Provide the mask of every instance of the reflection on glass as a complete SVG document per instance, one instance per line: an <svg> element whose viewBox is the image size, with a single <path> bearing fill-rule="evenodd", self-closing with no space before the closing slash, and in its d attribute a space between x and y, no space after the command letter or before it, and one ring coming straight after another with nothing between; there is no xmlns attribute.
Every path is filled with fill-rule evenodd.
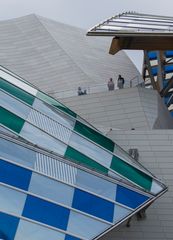
<svg viewBox="0 0 173 240"><path fill-rule="evenodd" d="M61 155L61 156L65 156L64 155L66 149L66 145L61 142L57 140L45 133L33 126L28 123L25 123L24 126L21 131L20 135L26 139L37 145L55 152Z"/></svg>
<svg viewBox="0 0 173 240"><path fill-rule="evenodd" d="M29 190L31 192L46 198L54 201L58 203L63 204L67 206L71 206L72 204L74 188L67 185L59 182L40 175L35 173L33 173L32 176L30 183Z"/></svg>
<svg viewBox="0 0 173 240"><path fill-rule="evenodd" d="M16 99L7 94L2 91L0 91L1 98L0 99L0 105L4 108L20 117L24 119L26 119L30 111L30 108L22 103Z"/></svg>
<svg viewBox="0 0 173 240"><path fill-rule="evenodd" d="M71 210L70 215L67 230L68 231L73 234L77 234L78 235L82 238L88 239L92 239L98 235L102 232L109 228L112 225L107 224L91 218L72 211Z"/></svg>
<svg viewBox="0 0 173 240"><path fill-rule="evenodd" d="M116 184L114 184L96 176L90 174L86 172L79 170L78 169L76 185L83 188L88 190L101 196L107 197L108 198L112 200L115 200L116 186Z"/></svg>
<svg viewBox="0 0 173 240"><path fill-rule="evenodd" d="M1 156L7 159L23 165L29 167L33 168L36 160L36 154L35 152L28 149L19 145L9 141L2 138L0 138L0 152Z"/></svg>
<svg viewBox="0 0 173 240"><path fill-rule="evenodd" d="M33 106L33 108L34 108L42 113L46 115L63 125L71 129L73 129L75 122L75 120L69 116L63 113L58 111L59 110L56 110L52 107L46 103L43 102L38 99L35 99Z"/></svg>
<svg viewBox="0 0 173 240"><path fill-rule="evenodd" d="M64 240L65 234L61 233L62 232L55 231L45 227L29 222L28 221L20 220L20 221L17 232L16 233L15 239L20 240L56 240Z"/></svg>
<svg viewBox="0 0 173 240"><path fill-rule="evenodd" d="M26 198L26 194L22 193L4 186L0 185L0 211L1 211L13 214L21 215L22 213Z"/></svg>
<svg viewBox="0 0 173 240"><path fill-rule="evenodd" d="M109 167L112 159L112 154L111 154L97 146L98 145L95 145L91 142L78 135L74 133L73 133L70 138L69 145L79 151L92 159L96 160L98 162L104 166Z"/></svg>

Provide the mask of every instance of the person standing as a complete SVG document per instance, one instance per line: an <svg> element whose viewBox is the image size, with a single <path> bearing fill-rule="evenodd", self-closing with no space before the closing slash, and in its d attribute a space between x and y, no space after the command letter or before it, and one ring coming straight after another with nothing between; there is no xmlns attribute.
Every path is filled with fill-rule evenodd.
<svg viewBox="0 0 173 240"><path fill-rule="evenodd" d="M117 81L117 87L120 89L124 88L124 86L125 80L124 79L120 74Z"/></svg>
<svg viewBox="0 0 173 240"><path fill-rule="evenodd" d="M108 87L109 92L110 91L114 90L115 86L112 78L110 78L107 85Z"/></svg>
<svg viewBox="0 0 173 240"><path fill-rule="evenodd" d="M78 92L77 90L78 96L81 95L86 95L87 93L87 91L85 89L83 92L81 87L78 87Z"/></svg>

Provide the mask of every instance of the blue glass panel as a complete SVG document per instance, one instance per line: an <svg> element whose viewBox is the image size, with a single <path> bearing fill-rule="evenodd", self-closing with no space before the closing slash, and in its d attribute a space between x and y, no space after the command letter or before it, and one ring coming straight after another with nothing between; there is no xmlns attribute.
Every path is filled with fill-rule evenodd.
<svg viewBox="0 0 173 240"><path fill-rule="evenodd" d="M122 204L134 209L138 207L143 203L149 199L148 197L141 194L133 191L124 187L118 185L117 188L116 201Z"/></svg>
<svg viewBox="0 0 173 240"><path fill-rule="evenodd" d="M23 165L26 166L33 168L36 160L36 154L35 152L21 146L12 142L6 140L2 138L1 140L0 138L0 155L5 158L13 161Z"/></svg>
<svg viewBox="0 0 173 240"><path fill-rule="evenodd" d="M24 239L31 240L64 240L65 236L65 234L48 228L43 226L37 225L39 224L28 222L30 221L20 220L17 231L15 236L15 240L26 240Z"/></svg>
<svg viewBox="0 0 173 240"><path fill-rule="evenodd" d="M71 207L73 196L74 188L65 184L59 182L35 173L33 173L31 179L29 189L29 191L38 195L54 201Z"/></svg>
<svg viewBox="0 0 173 240"><path fill-rule="evenodd" d="M151 71L152 69L152 73L155 77L157 74L157 67L152 67Z"/></svg>
<svg viewBox="0 0 173 240"><path fill-rule="evenodd" d="M0 231L0 239L2 240L6 240L6 236Z"/></svg>
<svg viewBox="0 0 173 240"><path fill-rule="evenodd" d="M164 69L166 73L172 73L173 71L173 65L167 65L167 67L166 65ZM157 71L159 71L157 69L159 68L157 67L152 67L152 73L155 77L157 75Z"/></svg>
<svg viewBox="0 0 173 240"><path fill-rule="evenodd" d="M163 81L163 87L166 87L168 84L169 80L165 79Z"/></svg>
<svg viewBox="0 0 173 240"><path fill-rule="evenodd" d="M0 160L0 181L7 184L11 185L24 190L28 190L28 187L29 185L32 172L23 168L17 166L7 162L1 159Z"/></svg>
<svg viewBox="0 0 173 240"><path fill-rule="evenodd" d="M81 239L68 235L66 235L65 240L79 240Z"/></svg>
<svg viewBox="0 0 173 240"><path fill-rule="evenodd" d="M19 220L18 218L11 216L7 214L5 214L1 212L0 213L0 236L2 236L2 240L4 237L4 240L14 240L15 234L18 226Z"/></svg>
<svg viewBox="0 0 173 240"><path fill-rule="evenodd" d="M173 72L173 65L168 65L166 66L165 67L165 71L166 73L170 73Z"/></svg>
<svg viewBox="0 0 173 240"><path fill-rule="evenodd" d="M114 204L108 201L93 195L77 189L75 189L72 207L97 217L112 222L113 218L114 208Z"/></svg>
<svg viewBox="0 0 173 240"><path fill-rule="evenodd" d="M149 53L148 51L148 56L150 60L152 60L157 59L157 55L156 52L152 51L150 51Z"/></svg>
<svg viewBox="0 0 173 240"><path fill-rule="evenodd" d="M26 201L24 209L22 215L26 217L46 224L51 226L65 230L66 230L69 216L69 210L61 206L57 205L53 203L48 202L44 200L31 196L28 195Z"/></svg>
<svg viewBox="0 0 173 240"><path fill-rule="evenodd" d="M173 51L169 50L170 51L165 51L165 54L167 58L169 58L173 57Z"/></svg>

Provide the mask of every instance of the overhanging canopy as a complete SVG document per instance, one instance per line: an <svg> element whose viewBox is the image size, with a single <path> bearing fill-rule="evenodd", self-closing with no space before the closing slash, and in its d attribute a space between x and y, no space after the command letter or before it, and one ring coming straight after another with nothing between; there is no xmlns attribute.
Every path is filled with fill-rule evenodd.
<svg viewBox="0 0 173 240"><path fill-rule="evenodd" d="M110 36L114 37L110 49L110 54L114 54L120 50L123 49L149 50L173 50L173 18L171 17L153 15L134 13L136 12L127 12L122 14L114 16L99 24L90 29L87 34L89 36Z"/></svg>

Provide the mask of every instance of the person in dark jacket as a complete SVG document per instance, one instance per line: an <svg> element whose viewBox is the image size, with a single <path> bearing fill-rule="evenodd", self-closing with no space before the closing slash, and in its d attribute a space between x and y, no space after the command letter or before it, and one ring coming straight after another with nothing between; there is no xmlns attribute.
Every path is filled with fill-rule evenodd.
<svg viewBox="0 0 173 240"><path fill-rule="evenodd" d="M124 88L124 86L125 80L124 79L120 74L117 81L117 87L120 89Z"/></svg>

